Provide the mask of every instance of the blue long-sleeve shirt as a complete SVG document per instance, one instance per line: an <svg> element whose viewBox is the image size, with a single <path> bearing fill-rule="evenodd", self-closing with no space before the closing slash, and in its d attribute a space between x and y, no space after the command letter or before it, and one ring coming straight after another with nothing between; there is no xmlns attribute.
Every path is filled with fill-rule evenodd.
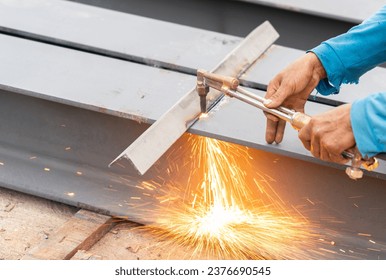
<svg viewBox="0 0 386 280"><path fill-rule="evenodd" d="M385 6L371 17L359 25L355 26L346 33L328 40L322 43L311 51L317 55L327 73L327 79L321 80L317 87L318 92L324 95L334 94L339 93L339 89L342 83L358 83L360 76L376 66L386 61L386 6ZM382 152L386 152L386 92L372 94L364 98L354 101L351 108L350 117L354 135L357 146L362 156L366 156L370 157Z"/></svg>

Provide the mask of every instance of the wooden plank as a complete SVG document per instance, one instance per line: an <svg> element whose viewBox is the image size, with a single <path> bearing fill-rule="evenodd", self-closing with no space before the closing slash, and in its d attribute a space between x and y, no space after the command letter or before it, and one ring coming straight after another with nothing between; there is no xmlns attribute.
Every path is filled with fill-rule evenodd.
<svg viewBox="0 0 386 280"><path fill-rule="evenodd" d="M102 258L102 257L98 255L94 255L89 253L85 250L80 250L70 259L73 260L101 260Z"/></svg>
<svg viewBox="0 0 386 280"><path fill-rule="evenodd" d="M25 260L65 260L70 259L80 250L87 250L92 247L95 243L111 229L114 225L112 217L99 214L85 210L79 210L73 217L73 218L68 221L54 234L48 239L44 241L36 247L30 250L22 259Z"/></svg>

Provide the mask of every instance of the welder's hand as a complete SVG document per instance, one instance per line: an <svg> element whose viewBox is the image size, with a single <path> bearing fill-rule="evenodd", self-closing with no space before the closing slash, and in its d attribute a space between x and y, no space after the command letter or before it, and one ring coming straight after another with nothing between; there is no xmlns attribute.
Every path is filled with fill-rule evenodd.
<svg viewBox="0 0 386 280"><path fill-rule="evenodd" d="M311 52L306 54L288 66L273 78L270 82L265 97L267 101L264 105L269 108L275 108L281 105L299 112L304 112L304 106L307 99L310 94L318 84L320 80L326 77L325 71L322 65L316 55ZM285 126L285 122L270 114L266 114L267 119L266 138L267 143L271 144L272 142L280 143L283 138Z"/></svg>
<svg viewBox="0 0 386 280"><path fill-rule="evenodd" d="M323 160L342 164L348 161L341 155L343 151L352 149L355 145L355 141L351 125L350 115L351 103L343 105L321 114L313 116L310 122L301 129L299 131L299 137L306 149L310 150L313 155L314 156Z"/></svg>

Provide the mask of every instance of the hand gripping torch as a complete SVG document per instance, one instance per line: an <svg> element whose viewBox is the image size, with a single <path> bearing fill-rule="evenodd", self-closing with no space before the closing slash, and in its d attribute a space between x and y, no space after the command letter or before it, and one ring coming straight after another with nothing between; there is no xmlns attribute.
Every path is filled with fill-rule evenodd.
<svg viewBox="0 0 386 280"><path fill-rule="evenodd" d="M247 103L290 123L295 130L299 130L307 124L308 124L312 117L303 113L294 111L288 108L280 106L280 107L273 109L268 108L264 106L265 98L259 96L239 86L239 82L236 78L210 73L204 70L199 69L197 72L197 89L200 99L201 113L207 113L207 95L210 88L213 88L220 91L226 95L240 100ZM351 165L346 168L346 174L352 179L359 179L363 177L363 172L360 168L362 165L367 171L372 171L378 167L378 160L374 157L367 159L362 158L362 157L356 148L354 153L345 150L341 155L345 158L351 160Z"/></svg>

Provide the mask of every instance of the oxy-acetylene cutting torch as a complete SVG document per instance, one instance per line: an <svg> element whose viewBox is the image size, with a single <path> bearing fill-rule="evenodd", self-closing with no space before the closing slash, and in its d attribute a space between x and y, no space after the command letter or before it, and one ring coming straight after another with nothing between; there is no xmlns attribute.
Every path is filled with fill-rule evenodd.
<svg viewBox="0 0 386 280"><path fill-rule="evenodd" d="M239 80L236 78L210 73L204 70L199 69L197 72L197 89L200 99L201 113L207 113L207 95L211 87L225 94L224 95L238 99L249 104L290 123L295 130L299 130L309 123L312 117L306 114L289 109L281 106L275 109L267 108L264 104L266 99L251 92L239 86ZM363 177L363 172L360 168L361 166L367 170L372 171L378 167L378 160L374 157L366 159L362 157L358 150L354 148L355 152L345 151L342 154L343 157L351 161L351 165L346 168L346 174L352 179L359 179Z"/></svg>

